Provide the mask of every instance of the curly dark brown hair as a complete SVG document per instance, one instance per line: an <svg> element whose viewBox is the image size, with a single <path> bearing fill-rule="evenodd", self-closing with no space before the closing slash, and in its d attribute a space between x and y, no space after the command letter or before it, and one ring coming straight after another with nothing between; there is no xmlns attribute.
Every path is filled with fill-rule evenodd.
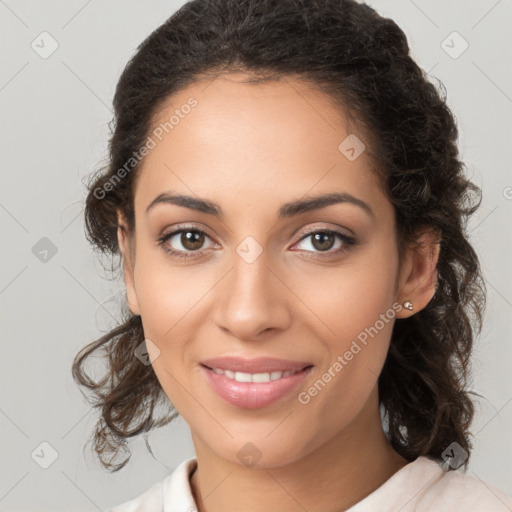
<svg viewBox="0 0 512 512"><path fill-rule="evenodd" d="M446 103L446 92L439 80L437 88L410 56L407 38L394 21L380 16L373 8L352 0L191 0L153 32L139 46L119 78L113 102L115 112L109 141L109 163L91 176L87 186L85 221L87 239L101 255L120 256L117 235L118 224L117 211L122 212L132 233L134 226L134 192L139 161L134 157L146 141L155 114L169 97L205 75L214 78L228 71L244 71L256 83L297 76L325 92L365 130L371 143L367 150L396 213L400 262L406 248L426 226L435 229L441 236L436 293L426 307L410 317L395 320L388 356L378 381L380 404L386 414L388 441L397 452L410 461L424 454L442 463L442 452L455 441L470 454L470 426L475 409L467 388L473 339L481 331L486 292L479 261L466 232L467 219L480 207L481 189L464 176L465 165L458 157L456 120ZM178 414L165 395L151 365L142 365L133 352L145 340L141 318L125 309L122 324L87 346L75 358L72 371L75 380L95 395L88 398L101 414L92 437L94 449L104 467L116 472L130 459L127 439L170 422ZM99 349L104 350L107 370L100 380L91 379L83 365ZM157 420L155 408L161 403L169 409ZM111 461L126 454L119 464Z"/></svg>

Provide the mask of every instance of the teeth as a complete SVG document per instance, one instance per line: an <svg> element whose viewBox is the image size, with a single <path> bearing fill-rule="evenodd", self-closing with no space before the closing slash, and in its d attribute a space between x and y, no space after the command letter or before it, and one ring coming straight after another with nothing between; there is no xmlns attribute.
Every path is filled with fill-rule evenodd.
<svg viewBox="0 0 512 512"><path fill-rule="evenodd" d="M233 372L229 370L224 370L216 368L212 368L213 371L218 374L222 374L231 379L235 380L239 382L267 382L289 376L299 372L302 370L290 371L276 371L268 373L258 373L254 374L241 372Z"/></svg>

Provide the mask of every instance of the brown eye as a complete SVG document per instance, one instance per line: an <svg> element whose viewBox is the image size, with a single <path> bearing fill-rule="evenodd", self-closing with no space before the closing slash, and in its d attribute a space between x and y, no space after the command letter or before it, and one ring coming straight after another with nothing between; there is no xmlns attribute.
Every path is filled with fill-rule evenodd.
<svg viewBox="0 0 512 512"><path fill-rule="evenodd" d="M205 246L205 240L212 240L204 231L191 227L184 227L165 234L158 238L158 243L167 254L174 258L181 259L200 257L206 252L208 245ZM215 245L212 241L210 248Z"/></svg>
<svg viewBox="0 0 512 512"><path fill-rule="evenodd" d="M181 244L185 249L193 251L200 249L204 242L205 237L203 232L188 230L190 231L182 231L180 239Z"/></svg>
<svg viewBox="0 0 512 512"><path fill-rule="evenodd" d="M297 246L301 250L311 254L310 258L317 259L331 257L338 255L342 255L356 245L355 239L341 232L327 229L319 229L321 230L311 231L301 238Z"/></svg>
<svg viewBox="0 0 512 512"><path fill-rule="evenodd" d="M336 237L330 233L318 232L312 236L312 246L321 251L325 251L331 249L334 245Z"/></svg>

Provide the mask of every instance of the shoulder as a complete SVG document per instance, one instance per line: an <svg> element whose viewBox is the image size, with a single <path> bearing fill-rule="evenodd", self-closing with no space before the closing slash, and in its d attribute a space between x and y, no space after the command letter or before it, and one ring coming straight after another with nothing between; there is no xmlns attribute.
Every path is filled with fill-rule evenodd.
<svg viewBox="0 0 512 512"><path fill-rule="evenodd" d="M402 468L376 490L351 508L346 512L368 512L376 510L390 512L398 511L405 512L451 512L455 510L462 512L510 512L512 508L512 498L496 487L482 480L473 473L457 470L445 471L437 461L422 456Z"/></svg>
<svg viewBox="0 0 512 512"><path fill-rule="evenodd" d="M176 505L189 505L193 504L189 480L190 473L195 469L197 462L196 458L190 458L183 461L175 468L173 472L166 477L160 482L156 483L141 494L123 503L110 508L103 512L146 512L150 510L152 512L163 512L164 508L164 503L172 503Z"/></svg>
<svg viewBox="0 0 512 512"><path fill-rule="evenodd" d="M444 471L436 461L425 458L423 465L437 466L439 470L432 482L428 484L418 499L417 511L423 511L436 510L440 511L457 509L461 511L482 512L491 510L495 512L505 511L512 511L512 498L493 485L479 478L476 474L471 472L453 471Z"/></svg>

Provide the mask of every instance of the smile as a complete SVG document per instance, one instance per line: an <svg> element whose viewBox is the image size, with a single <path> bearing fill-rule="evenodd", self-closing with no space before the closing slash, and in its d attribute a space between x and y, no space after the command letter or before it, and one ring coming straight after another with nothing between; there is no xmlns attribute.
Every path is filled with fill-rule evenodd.
<svg viewBox="0 0 512 512"><path fill-rule="evenodd" d="M225 370L217 368L212 368L211 370L218 374L223 375L230 379L235 380L238 382L267 382L290 376L295 374L303 370L289 371L277 371L260 373L256 373L234 372L229 370Z"/></svg>
<svg viewBox="0 0 512 512"><path fill-rule="evenodd" d="M224 370L217 368L213 369L204 365L200 365L203 374L212 390L228 404L244 409L257 409L265 407L288 396L302 383L314 367L311 365L299 370L277 371L258 373L235 372L230 370Z"/></svg>

